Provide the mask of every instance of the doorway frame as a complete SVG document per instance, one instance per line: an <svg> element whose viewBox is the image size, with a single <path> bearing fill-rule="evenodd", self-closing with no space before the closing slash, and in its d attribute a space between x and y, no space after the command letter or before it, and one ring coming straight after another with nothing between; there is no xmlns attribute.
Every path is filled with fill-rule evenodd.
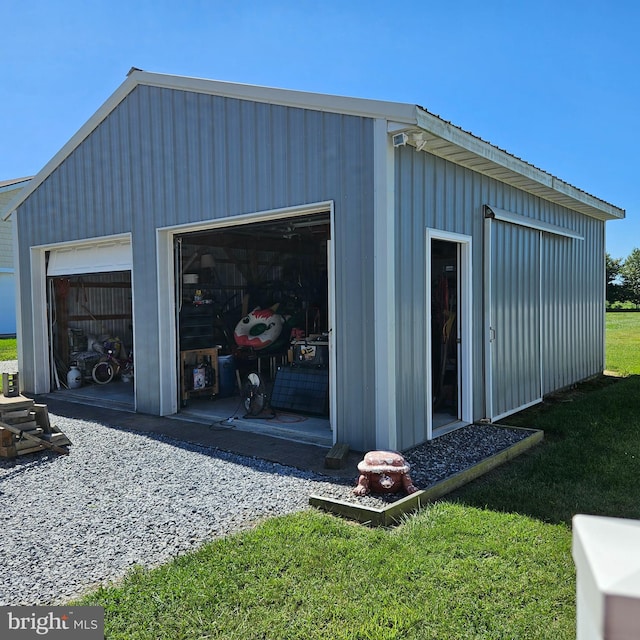
<svg viewBox="0 0 640 640"><path fill-rule="evenodd" d="M133 277L132 242L132 233L127 233L107 235L62 242L50 243L29 247L30 270L29 277L31 292L30 298L23 298L18 307L18 346L20 367L24 367L27 379L31 370L32 387L35 394L46 394L52 392L52 386L49 321L48 314L48 288L47 253L54 251L74 251L83 252L102 245L119 246L117 254L121 259L123 268L116 270L131 271L132 313L135 328L135 291ZM27 362L23 355L28 352L22 349L20 317L24 317L23 308L27 308L26 299L30 303L33 322L33 343L32 356ZM98 267L84 269L80 273L96 273L114 270L103 264ZM134 391L134 402L137 407L136 395ZM136 358L134 337L134 359Z"/></svg>
<svg viewBox="0 0 640 640"><path fill-rule="evenodd" d="M330 329L329 334L329 418L334 444L338 437L336 385L336 328L335 283L336 276L335 261L335 221L333 200L329 200L310 204L256 212L156 229L157 250L159 334L160 342L166 345L166 351L172 354L177 354L177 325L175 321L176 295L174 283L175 271L174 238L179 235L199 231L226 228L258 222L282 220L289 218L324 213L329 215L331 240L328 244L329 259L328 270L328 305ZM160 381L161 415L173 415L178 413L178 364L175 356L170 358L164 357L160 359Z"/></svg>
<svg viewBox="0 0 640 640"><path fill-rule="evenodd" d="M433 404L432 389L433 382L431 365L433 352L430 327L432 320L431 308L432 290L431 282L432 240L441 240L457 244L459 253L458 287L459 295L459 320L458 325L459 353L458 374L460 383L459 402L459 419L452 422L453 428L473 423L473 382L472 367L473 337L472 290L472 236L428 228L425 235L425 246L426 265L425 284L426 348L425 358L426 382L425 389L427 428L427 441L452 430L451 425L438 429L434 435L432 408Z"/></svg>

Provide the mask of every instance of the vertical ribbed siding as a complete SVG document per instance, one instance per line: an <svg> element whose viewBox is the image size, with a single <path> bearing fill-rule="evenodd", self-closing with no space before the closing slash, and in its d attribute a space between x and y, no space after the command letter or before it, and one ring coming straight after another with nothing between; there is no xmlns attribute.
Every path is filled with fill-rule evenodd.
<svg viewBox="0 0 640 640"><path fill-rule="evenodd" d="M540 232L508 223L493 221L491 225L491 288L492 294L490 320L493 337L491 352L493 384L492 395L492 416L499 416L541 399L540 361Z"/></svg>
<svg viewBox="0 0 640 640"><path fill-rule="evenodd" d="M604 366L603 357L604 325L604 224L598 221L576 216L574 228L585 236L582 241L545 234L543 244L542 276L543 314L543 390L545 394L601 372Z"/></svg>
<svg viewBox="0 0 640 640"><path fill-rule="evenodd" d="M340 439L362 450L375 446L374 381L375 324L373 310L373 122L369 119L139 85L18 209L20 234L31 246L132 232L135 350L142 355L137 362L137 407L141 412L156 413L159 409L157 372L160 358L174 358L158 339L156 228L209 221L255 212L332 200L335 204L335 225L333 232L336 260L336 298L337 412ZM22 286L28 291L30 279L28 253L20 255ZM25 341L32 335L31 318L24 321Z"/></svg>
<svg viewBox="0 0 640 640"><path fill-rule="evenodd" d="M476 382L474 397L474 416L481 416L483 409L483 399L479 391L483 374L482 363L482 204L486 199L490 182L480 175L428 154L407 147L396 150L396 328L398 385L397 405L399 432L399 448L406 448L427 439L427 423L430 406L430 390L425 387L430 363L426 362L427 342L431 337L431 328L426 325L427 293L426 272L427 249L425 243L426 229L431 228L471 236L473 240L473 277L474 307L473 330L473 377Z"/></svg>
<svg viewBox="0 0 640 640"><path fill-rule="evenodd" d="M405 147L396 150L396 230L397 345L399 446L404 448L425 439L428 407L426 344L431 329L425 325L426 295L425 271L426 265L425 229L430 228L468 235L473 238L472 286L473 290L473 334L472 357L475 420L485 417L483 270L483 203L576 231L585 237L584 241L525 231L504 230L499 233L500 248L495 247L495 267L503 279L494 283L496 300L504 300L504 308L500 310L504 331L509 332L510 348L499 357L505 357L498 369L499 381L520 360L526 370L518 384L505 386L495 391L494 400L503 411L513 410L539 387L541 370L543 395L601 371L604 333L604 222L592 219L436 157ZM516 307L510 295L518 294L518 287L528 287L532 301L516 297ZM539 291L535 291L535 284L528 269L538 272ZM513 274L506 273L509 261L518 267ZM541 299L537 324L533 315ZM537 251L533 239L537 235L541 245Z"/></svg>

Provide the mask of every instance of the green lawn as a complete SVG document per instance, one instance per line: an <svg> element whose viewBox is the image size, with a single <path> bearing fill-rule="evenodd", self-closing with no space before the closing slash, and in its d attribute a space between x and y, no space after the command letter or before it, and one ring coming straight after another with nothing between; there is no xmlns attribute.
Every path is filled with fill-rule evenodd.
<svg viewBox="0 0 640 640"><path fill-rule="evenodd" d="M82 602L106 607L107 638L126 640L195 638L312 640L365 639L405 639L426 640L486 638L559 639L573 637L574 587L569 535L566 526L550 525L528 518L439 502L393 530L371 530L322 513L310 512L269 520L252 531L211 543L200 550L153 571L137 570L121 586L102 589Z"/></svg>
<svg viewBox="0 0 640 640"><path fill-rule="evenodd" d="M17 360L17 342L15 338L9 339L11 338L0 339L0 361L13 360Z"/></svg>
<svg viewBox="0 0 640 640"><path fill-rule="evenodd" d="M607 341L606 346L606 366L608 370L616 371L624 375L635 374L640 374L640 312L608 312L606 316Z"/></svg>
<svg viewBox="0 0 640 640"><path fill-rule="evenodd" d="M142 639L222 638L227 639L477 639L562 639L575 638L575 575L571 552L571 517L579 513L640 518L640 491L636 482L640 474L640 356L640 313L608 313L607 318L607 367L628 377L603 377L508 420L544 429L545 441L533 450L388 530L374 530L314 511L268 520L253 530L213 542L156 570L135 570L119 585L100 589L80 602L105 606L107 638Z"/></svg>

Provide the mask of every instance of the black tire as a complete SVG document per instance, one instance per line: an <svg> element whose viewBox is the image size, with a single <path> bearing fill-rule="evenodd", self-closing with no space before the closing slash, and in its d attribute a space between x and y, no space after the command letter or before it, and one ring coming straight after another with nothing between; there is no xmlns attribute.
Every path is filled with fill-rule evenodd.
<svg viewBox="0 0 640 640"><path fill-rule="evenodd" d="M107 384L113 380L115 373L114 367L108 361L102 361L97 363L94 367L92 371L92 377L95 382L102 385Z"/></svg>

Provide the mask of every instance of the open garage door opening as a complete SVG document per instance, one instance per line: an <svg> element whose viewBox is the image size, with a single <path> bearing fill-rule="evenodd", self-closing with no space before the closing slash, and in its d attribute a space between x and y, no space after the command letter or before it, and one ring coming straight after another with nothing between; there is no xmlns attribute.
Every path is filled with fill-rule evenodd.
<svg viewBox="0 0 640 640"><path fill-rule="evenodd" d="M329 212L190 232L175 237L179 384L178 392L182 416L193 415L218 423L326 445L332 442L330 420L330 348L331 328L330 289L330 259L331 225Z"/></svg>
<svg viewBox="0 0 640 640"><path fill-rule="evenodd" d="M111 244L107 247L95 245L90 248L77 248L52 251L47 254L47 298L51 391L65 392L66 398L130 410L134 409L133 328L131 269L109 270L109 266L129 266L125 253L130 253L130 246L122 243Z"/></svg>

